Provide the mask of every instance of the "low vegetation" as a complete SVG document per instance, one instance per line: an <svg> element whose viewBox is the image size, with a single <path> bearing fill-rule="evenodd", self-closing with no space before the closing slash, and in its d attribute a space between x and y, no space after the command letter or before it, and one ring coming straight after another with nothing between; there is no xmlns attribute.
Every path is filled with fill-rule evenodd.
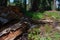
<svg viewBox="0 0 60 40"><path fill-rule="evenodd" d="M60 30L58 30L51 25L49 24L45 24L43 27L43 25L38 27L32 28L33 29L29 30L28 39L31 40L60 40ZM48 18L56 20L60 20L60 16L59 12L55 11L46 11L42 13L39 12L33 13L35 15L32 15L32 19L38 19L38 20L46 18L48 19ZM31 13L30 14L31 16Z"/></svg>
<svg viewBox="0 0 60 40"><path fill-rule="evenodd" d="M45 32L41 31L39 27L37 28L35 28L31 29L28 35L28 39L31 40L60 40L60 30L59 33L56 29L49 27L51 26L46 25L44 26L45 28ZM40 33L43 32L43 34Z"/></svg>

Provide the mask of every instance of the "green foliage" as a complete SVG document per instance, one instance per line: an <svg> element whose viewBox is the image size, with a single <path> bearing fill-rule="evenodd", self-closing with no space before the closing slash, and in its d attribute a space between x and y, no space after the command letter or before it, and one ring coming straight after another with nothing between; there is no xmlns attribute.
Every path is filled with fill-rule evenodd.
<svg viewBox="0 0 60 40"><path fill-rule="evenodd" d="M37 12L39 13L34 13L32 19L39 20L37 19L42 19L43 17L43 13L41 13Z"/></svg>
<svg viewBox="0 0 60 40"><path fill-rule="evenodd" d="M55 40L59 40L60 38L60 33L56 32L55 31L54 38L55 36Z"/></svg>
<svg viewBox="0 0 60 40"><path fill-rule="evenodd" d="M28 35L28 39L31 40L60 40L60 32L55 31L54 33L53 31L51 35L50 31L53 29L51 28L47 25L45 27L47 31L45 35L47 35L43 37L41 36L40 35L40 28L35 28L31 29Z"/></svg>
<svg viewBox="0 0 60 40"><path fill-rule="evenodd" d="M39 35L40 31L38 28L34 28L30 30L32 32L29 32L28 37L29 40L31 39L34 40L40 40L40 39Z"/></svg>
<svg viewBox="0 0 60 40"><path fill-rule="evenodd" d="M26 16L31 17L31 18L36 20L43 19L44 18L44 14L46 14L51 18L52 17L56 19L60 19L60 15L58 11L54 12L52 12L46 11L42 13L40 12L28 12L27 11Z"/></svg>
<svg viewBox="0 0 60 40"><path fill-rule="evenodd" d="M25 15L29 17L32 17L33 16L33 12L26 12Z"/></svg>
<svg viewBox="0 0 60 40"><path fill-rule="evenodd" d="M31 17L31 18L36 20L44 18L43 17L43 13L37 12L28 12L27 11L26 16Z"/></svg>
<svg viewBox="0 0 60 40"><path fill-rule="evenodd" d="M50 16L51 17L53 17L57 19L60 19L60 14L57 10L56 12L52 11L52 12L47 11L43 13L46 14Z"/></svg>
<svg viewBox="0 0 60 40"><path fill-rule="evenodd" d="M47 25L47 23L45 26L47 34L48 33L50 33L52 29L52 27Z"/></svg>

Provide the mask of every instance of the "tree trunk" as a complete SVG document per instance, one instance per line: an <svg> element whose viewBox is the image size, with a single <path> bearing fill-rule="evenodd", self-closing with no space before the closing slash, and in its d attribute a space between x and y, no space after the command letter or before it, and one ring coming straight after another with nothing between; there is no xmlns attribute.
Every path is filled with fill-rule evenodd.
<svg viewBox="0 0 60 40"><path fill-rule="evenodd" d="M0 6L7 6L7 0L0 0Z"/></svg>
<svg viewBox="0 0 60 40"><path fill-rule="evenodd" d="M24 0L24 8L26 11L26 0Z"/></svg>
<svg viewBox="0 0 60 40"><path fill-rule="evenodd" d="M56 9L56 0L53 0L53 11L57 10Z"/></svg>
<svg viewBox="0 0 60 40"><path fill-rule="evenodd" d="M40 0L33 0L32 5L31 11L37 11L38 9L38 5L39 7Z"/></svg>

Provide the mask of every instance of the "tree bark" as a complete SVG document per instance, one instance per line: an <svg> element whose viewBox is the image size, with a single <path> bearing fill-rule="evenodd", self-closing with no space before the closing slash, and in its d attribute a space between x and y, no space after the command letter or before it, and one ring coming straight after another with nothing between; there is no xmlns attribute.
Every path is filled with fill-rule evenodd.
<svg viewBox="0 0 60 40"><path fill-rule="evenodd" d="M31 11L37 11L38 9L38 5L39 7L40 0L33 0L32 5Z"/></svg>
<svg viewBox="0 0 60 40"><path fill-rule="evenodd" d="M7 6L7 0L0 0L0 6Z"/></svg>
<svg viewBox="0 0 60 40"><path fill-rule="evenodd" d="M57 10L56 9L56 0L53 0L53 11Z"/></svg>

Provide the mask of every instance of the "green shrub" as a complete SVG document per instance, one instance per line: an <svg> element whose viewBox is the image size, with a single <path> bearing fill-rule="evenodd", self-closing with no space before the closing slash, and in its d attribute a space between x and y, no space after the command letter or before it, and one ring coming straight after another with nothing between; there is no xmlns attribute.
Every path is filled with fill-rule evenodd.
<svg viewBox="0 0 60 40"><path fill-rule="evenodd" d="M33 14L32 19L38 20L43 18L44 14L43 16L43 13L36 12L38 13Z"/></svg>

